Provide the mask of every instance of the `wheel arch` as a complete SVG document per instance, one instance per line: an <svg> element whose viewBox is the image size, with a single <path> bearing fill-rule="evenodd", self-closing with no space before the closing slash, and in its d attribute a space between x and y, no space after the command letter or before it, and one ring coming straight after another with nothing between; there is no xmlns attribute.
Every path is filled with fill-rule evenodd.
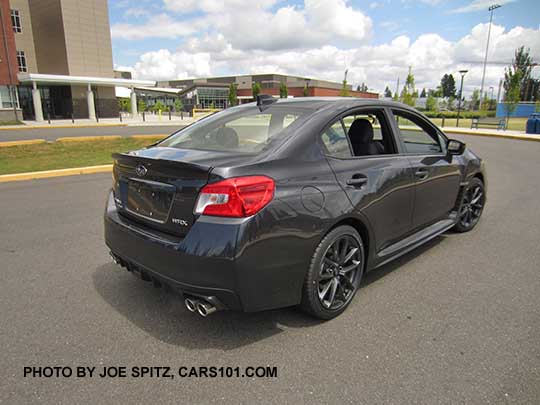
<svg viewBox="0 0 540 405"><path fill-rule="evenodd" d="M364 245L365 258L365 270L369 270L368 266L369 260L372 256L371 248L374 244L373 238L370 231L369 227L360 219L355 217L347 217L341 219L328 229L325 233L323 237L325 236L334 229L340 226L348 225L354 228L361 235L362 241Z"/></svg>

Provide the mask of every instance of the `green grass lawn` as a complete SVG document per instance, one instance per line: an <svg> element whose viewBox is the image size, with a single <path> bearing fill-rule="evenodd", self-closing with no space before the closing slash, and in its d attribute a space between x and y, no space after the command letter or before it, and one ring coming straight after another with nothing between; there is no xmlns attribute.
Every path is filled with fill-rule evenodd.
<svg viewBox="0 0 540 405"><path fill-rule="evenodd" d="M510 130L525 131L526 124L527 118L509 118L508 128L506 128ZM470 119L465 119L461 118L459 124L459 128L470 129L472 120ZM456 127L456 119L452 118L453 119L445 119L444 127ZM440 127L442 124L442 118L430 118L430 120ZM494 127L488 127L486 128L497 129ZM485 127L480 127L481 130Z"/></svg>
<svg viewBox="0 0 540 405"><path fill-rule="evenodd" d="M140 139L126 138L100 141L68 142L56 142L30 145L16 146L0 148L0 175L7 174L89 166L107 164L112 163L111 153L116 152L122 152L141 148L156 142L163 137L157 137L153 139Z"/></svg>

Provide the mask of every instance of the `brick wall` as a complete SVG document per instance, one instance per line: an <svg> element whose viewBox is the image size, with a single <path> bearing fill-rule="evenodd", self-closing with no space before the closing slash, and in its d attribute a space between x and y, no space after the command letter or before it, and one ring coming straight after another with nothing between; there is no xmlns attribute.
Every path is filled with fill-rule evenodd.
<svg viewBox="0 0 540 405"><path fill-rule="evenodd" d="M0 5L2 8L3 21L1 21L3 27L0 27L0 85L18 84L17 76L18 70L18 66L16 58L16 48L14 34L11 22L10 5L8 0L0 0ZM10 61L12 76L12 80L10 80L8 64L8 55ZM4 30L5 29L7 40L7 50L5 49Z"/></svg>

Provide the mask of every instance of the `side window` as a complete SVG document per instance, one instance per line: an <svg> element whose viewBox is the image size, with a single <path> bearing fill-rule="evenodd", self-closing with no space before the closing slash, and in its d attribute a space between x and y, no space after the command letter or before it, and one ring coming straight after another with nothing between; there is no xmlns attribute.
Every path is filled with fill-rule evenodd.
<svg viewBox="0 0 540 405"><path fill-rule="evenodd" d="M407 153L416 154L430 154L443 152L439 138L439 137L435 130L426 124L419 118L405 112L394 110L392 111L398 125L401 138L403 142Z"/></svg>
<svg viewBox="0 0 540 405"><path fill-rule="evenodd" d="M352 157L351 151L347 135L344 130L341 120L338 120L331 126L325 131L321 134L321 139L325 146L330 156L338 157L343 158L348 158Z"/></svg>
<svg viewBox="0 0 540 405"><path fill-rule="evenodd" d="M347 131L348 132L353 122L357 119L364 119L370 121L372 125L373 131L373 140L381 142L383 141L383 137L381 124L377 116L373 114L362 114L358 113L358 114L349 115L344 118L343 121Z"/></svg>

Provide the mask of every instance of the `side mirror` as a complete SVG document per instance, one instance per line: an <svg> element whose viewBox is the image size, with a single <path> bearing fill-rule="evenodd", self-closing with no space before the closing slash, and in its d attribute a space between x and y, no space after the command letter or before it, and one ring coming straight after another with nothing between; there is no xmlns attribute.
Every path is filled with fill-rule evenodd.
<svg viewBox="0 0 540 405"><path fill-rule="evenodd" d="M449 139L447 143L447 148L448 154L453 155L460 155L464 153L466 146L466 144L460 141L452 139Z"/></svg>

